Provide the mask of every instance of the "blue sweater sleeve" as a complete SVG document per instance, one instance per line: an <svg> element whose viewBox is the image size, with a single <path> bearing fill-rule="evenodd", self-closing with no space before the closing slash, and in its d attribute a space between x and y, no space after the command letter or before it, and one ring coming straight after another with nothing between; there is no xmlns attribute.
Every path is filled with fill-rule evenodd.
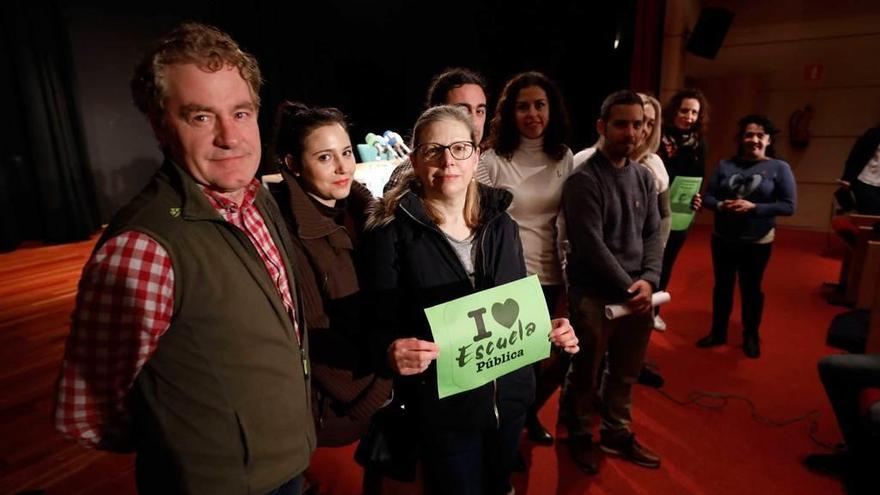
<svg viewBox="0 0 880 495"><path fill-rule="evenodd" d="M720 200L718 196L720 191L720 187L722 172L722 168L725 164L725 162L721 161L716 168L709 182L705 193L702 199L702 206L707 209L715 211Z"/></svg>
<svg viewBox="0 0 880 495"><path fill-rule="evenodd" d="M794 213L796 205L796 185L794 177L790 167L787 163L777 159L778 171L774 179L774 191L775 201L771 202L756 203L756 208L753 213L754 216L763 217L790 216Z"/></svg>

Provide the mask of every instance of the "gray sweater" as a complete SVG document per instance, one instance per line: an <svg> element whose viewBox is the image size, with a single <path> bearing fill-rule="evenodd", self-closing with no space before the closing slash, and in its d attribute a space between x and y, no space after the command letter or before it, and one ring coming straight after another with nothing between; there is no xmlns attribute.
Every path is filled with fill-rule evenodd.
<svg viewBox="0 0 880 495"><path fill-rule="evenodd" d="M630 160L620 169L615 168L603 153L597 153L575 169L563 187L562 204L571 252L568 257L567 272L569 283L597 296L620 303L630 297L626 291L635 281L641 279L649 282L654 287L658 286L662 255L657 198L653 177L647 169Z"/></svg>

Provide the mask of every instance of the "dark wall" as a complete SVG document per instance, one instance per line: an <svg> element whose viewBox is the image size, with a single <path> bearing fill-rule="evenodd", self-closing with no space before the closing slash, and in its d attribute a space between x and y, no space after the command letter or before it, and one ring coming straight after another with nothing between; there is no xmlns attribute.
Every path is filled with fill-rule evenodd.
<svg viewBox="0 0 880 495"><path fill-rule="evenodd" d="M462 65L482 71L490 80L490 106L508 77L523 70L543 70L561 86L575 127L570 144L574 152L594 142L594 124L601 99L610 91L627 86L632 42L634 1L606 2L608 6L573 0L512 2L484 1L415 2L399 0L379 2L328 0L317 2L234 2L228 1L196 2L109 3L99 6L78 1L63 7L69 28L76 75L74 83L84 123L84 131L105 219L144 185L161 158L147 123L132 106L127 84L137 59L160 34L186 19L212 23L227 31L259 59L264 74L263 107L260 118L264 147L270 143L274 109L283 98L339 107L352 119L352 140L361 143L366 133L392 129L407 135L423 104L425 90L431 76L447 67ZM619 46L614 50L614 39L620 37Z"/></svg>
<svg viewBox="0 0 880 495"><path fill-rule="evenodd" d="M73 2L62 7L64 17L67 21L74 69L72 84L76 94L90 163L94 176L101 216L104 222L142 188L161 163L162 157L147 121L134 107L129 88L129 81L136 63L153 41L184 19L195 15L198 9L187 12L180 6L168 9L142 3L130 6L122 2L111 3Z"/></svg>
<svg viewBox="0 0 880 495"><path fill-rule="evenodd" d="M581 1L539 1L524 2L480 1L412 2L397 0L382 2L345 2L329 0L304 8L298 5L275 6L255 14L256 20L248 26L230 22L226 27L251 46L266 73L267 84L263 95L266 110L285 98L341 107L353 119L352 138L360 142L366 133L392 128L405 135L423 107L425 90L431 77L449 66L466 66L482 71L490 80L491 106L508 77L525 70L542 70L560 84L576 127L571 147L579 149L594 140L593 124L602 98L609 92L626 86L629 78L634 2L616 2L612 5L593 6ZM264 112L264 123L271 124L271 112ZM615 36L621 36L620 46L613 50Z"/></svg>

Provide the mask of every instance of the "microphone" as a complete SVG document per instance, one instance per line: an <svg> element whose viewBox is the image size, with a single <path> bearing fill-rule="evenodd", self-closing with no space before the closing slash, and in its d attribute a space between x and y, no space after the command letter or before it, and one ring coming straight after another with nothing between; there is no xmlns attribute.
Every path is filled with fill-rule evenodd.
<svg viewBox="0 0 880 495"><path fill-rule="evenodd" d="M396 148L390 143L388 139L383 136L384 137L378 137L387 148L389 152L389 154L393 156L395 159L401 158L401 154L399 154Z"/></svg>
<svg viewBox="0 0 880 495"><path fill-rule="evenodd" d="M382 143L383 146L385 146L388 155L388 159L397 159L401 158L401 157L397 150L389 141L386 137L377 135L377 140Z"/></svg>
<svg viewBox="0 0 880 495"><path fill-rule="evenodd" d="M383 135L394 148L402 155L408 154L412 151L405 143L401 136L397 133L387 129Z"/></svg>
<svg viewBox="0 0 880 495"><path fill-rule="evenodd" d="M398 143L393 136L391 131L386 130L382 136L386 141L391 148L395 150L396 153L400 154L402 150L398 145Z"/></svg>
<svg viewBox="0 0 880 495"><path fill-rule="evenodd" d="M365 138L366 145L373 146L377 151L381 160L385 154L388 147L386 143L383 142L383 138L373 133L368 133Z"/></svg>

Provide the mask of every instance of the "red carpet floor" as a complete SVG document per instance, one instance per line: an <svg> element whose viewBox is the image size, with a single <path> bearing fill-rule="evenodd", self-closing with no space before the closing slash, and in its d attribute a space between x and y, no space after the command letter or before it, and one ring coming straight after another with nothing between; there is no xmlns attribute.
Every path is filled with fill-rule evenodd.
<svg viewBox="0 0 880 495"><path fill-rule="evenodd" d="M754 361L742 355L738 307L734 309L728 346L708 350L696 349L694 342L709 331L712 279L708 229L699 227L690 237L681 254L669 289L674 299L662 312L670 330L653 334L648 359L656 363L667 382L663 390L682 401L695 390L748 397L761 417L781 422L817 410L819 440L836 444L840 437L815 369L818 358L835 351L823 345L831 318L845 309L828 305L820 295L821 283L836 280L840 262L823 256L829 241L825 234L788 230L779 231L764 283L766 303L761 333L762 357ZM614 458L606 459L598 476L586 476L571 462L564 442L547 448L524 441L521 448L531 468L513 479L517 494L679 494L736 495L761 493L834 494L844 493L838 481L807 472L800 463L805 454L823 450L810 439L810 419L777 428L753 419L747 402L732 400L718 410L678 405L651 388L637 386L634 393L634 428L641 442L657 451L662 457L661 469L648 470ZM320 478L323 493L341 495L360 493L360 470L350 460L354 447L317 452L311 470ZM556 425L556 396L540 413L545 425Z"/></svg>

